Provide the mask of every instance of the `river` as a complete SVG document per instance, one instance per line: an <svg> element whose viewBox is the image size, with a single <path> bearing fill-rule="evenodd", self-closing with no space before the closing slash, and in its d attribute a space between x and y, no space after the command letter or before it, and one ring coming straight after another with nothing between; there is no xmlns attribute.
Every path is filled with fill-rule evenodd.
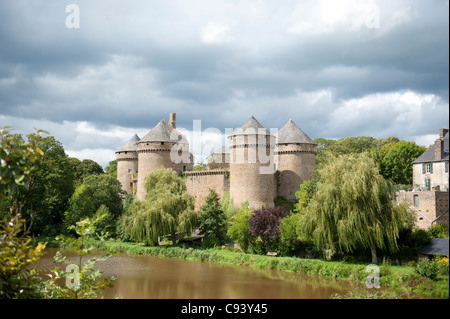
<svg viewBox="0 0 450 319"><path fill-rule="evenodd" d="M244 266L238 266L196 261L140 255L128 255L124 253L118 253L109 259L97 263L98 268L104 271L104 277L118 276L112 288L107 288L102 297L108 299L118 297L129 299L327 299L336 293L345 294L355 288L355 283L316 276L311 276L267 269L257 269ZM61 268L65 268L65 265L53 263L53 258L58 248L46 248L47 253L33 265L35 269L45 270L52 269L57 265ZM75 256L69 249L59 249L63 255L70 257Z"/></svg>

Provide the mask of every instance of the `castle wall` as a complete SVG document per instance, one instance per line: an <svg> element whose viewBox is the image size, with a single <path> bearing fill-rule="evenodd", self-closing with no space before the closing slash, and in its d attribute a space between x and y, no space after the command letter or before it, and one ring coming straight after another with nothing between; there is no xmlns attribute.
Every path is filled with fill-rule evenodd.
<svg viewBox="0 0 450 319"><path fill-rule="evenodd" d="M277 183L277 196L281 196L289 200L296 201L295 192L299 190L302 183L307 180L311 179L311 175L315 168L315 159L317 152L317 145L313 144L288 144L286 145L279 145L275 154L277 163L277 169L280 173Z"/></svg>
<svg viewBox="0 0 450 319"><path fill-rule="evenodd" d="M274 207L274 200L276 193L276 186L274 174L275 170L274 155L274 138L270 136L259 136L266 141L258 141L256 136L229 136L230 154L230 195L233 199L236 207L240 207L242 203L249 201L249 208L258 209L262 206L267 207Z"/></svg>
<svg viewBox="0 0 450 319"><path fill-rule="evenodd" d="M185 172L186 177L187 175L186 184L187 192L192 195L195 199L195 210L198 210L205 202L205 197L209 194L209 188L213 188L221 199L225 191L229 191L229 172L225 170L215 170L213 171L197 171Z"/></svg>
<svg viewBox="0 0 450 319"><path fill-rule="evenodd" d="M117 178L120 182L122 186L122 189L128 193L133 193L133 175L137 172L138 168L138 157L137 152L129 151L125 151L116 153L117 167Z"/></svg>

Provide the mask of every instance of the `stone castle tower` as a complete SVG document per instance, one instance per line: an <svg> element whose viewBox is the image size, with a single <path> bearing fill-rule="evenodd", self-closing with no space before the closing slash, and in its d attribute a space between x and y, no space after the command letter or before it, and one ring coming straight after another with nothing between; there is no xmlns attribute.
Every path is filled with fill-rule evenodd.
<svg viewBox="0 0 450 319"><path fill-rule="evenodd" d="M252 116L228 137L229 151L229 168L216 170L198 171L193 171L193 157L189 150L189 144L185 136L176 130L176 114L171 112L169 124L162 120L141 139L136 135L121 148L116 153L118 176L124 190L129 193L136 193L136 198L145 199L144 179L151 172L162 167L171 168L178 172L185 171L187 189L195 198L195 205L196 209L202 205L211 187L221 196L228 191L236 207L247 201L250 208L258 209L262 206L267 207L273 207L275 197L280 196L292 201L296 199L295 194L303 181L310 179L315 167L315 157L317 153L317 146L291 119L274 136Z"/></svg>
<svg viewBox="0 0 450 319"><path fill-rule="evenodd" d="M234 203L239 204L248 201L250 208L258 209L262 206L267 207L273 207L276 192L274 175L275 171L274 151L275 145L275 137L266 130L253 116L248 120L230 136L228 138L230 153L230 197L234 199Z"/></svg>
<svg viewBox="0 0 450 319"><path fill-rule="evenodd" d="M128 193L133 193L135 188L134 179L135 175L138 170L138 156L136 148L140 138L135 134L123 147L116 152L117 168L117 177L120 182L122 186L122 189Z"/></svg>
<svg viewBox="0 0 450 319"><path fill-rule="evenodd" d="M279 175L277 183L277 196L281 196L291 201L296 200L295 193L303 182L310 179L312 173L315 169L315 159L317 152L317 144L311 139L290 119L277 133L276 149L275 154Z"/></svg>

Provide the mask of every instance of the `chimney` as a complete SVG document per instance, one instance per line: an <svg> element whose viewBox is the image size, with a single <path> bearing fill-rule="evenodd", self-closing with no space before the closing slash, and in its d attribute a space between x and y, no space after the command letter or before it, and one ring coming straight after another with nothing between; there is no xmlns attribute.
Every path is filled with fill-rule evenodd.
<svg viewBox="0 0 450 319"><path fill-rule="evenodd" d="M434 157L435 160L439 160L443 158L444 156L444 140L440 138L439 138L435 140L434 151L435 152Z"/></svg>
<svg viewBox="0 0 450 319"><path fill-rule="evenodd" d="M443 139L445 135L446 135L449 130L450 129L446 129L442 128L439 130L439 135L440 139Z"/></svg>
<svg viewBox="0 0 450 319"><path fill-rule="evenodd" d="M175 129L176 127L176 113L170 113L169 118L169 123L168 123L171 127Z"/></svg>

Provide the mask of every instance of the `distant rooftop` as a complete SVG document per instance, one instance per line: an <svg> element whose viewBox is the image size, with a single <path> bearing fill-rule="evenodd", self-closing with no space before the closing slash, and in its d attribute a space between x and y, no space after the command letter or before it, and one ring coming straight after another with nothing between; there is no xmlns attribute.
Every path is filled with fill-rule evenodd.
<svg viewBox="0 0 450 319"><path fill-rule="evenodd" d="M449 239L437 238L432 240L432 242L426 245L420 250L419 250L418 254L431 255L438 255L449 256Z"/></svg>
<svg viewBox="0 0 450 319"><path fill-rule="evenodd" d="M436 161L435 154L435 146L434 144L429 148L412 163L418 163L431 162ZM449 160L449 132L447 132L444 137L443 139L444 143L444 155L442 159L438 160L437 161L448 160Z"/></svg>

